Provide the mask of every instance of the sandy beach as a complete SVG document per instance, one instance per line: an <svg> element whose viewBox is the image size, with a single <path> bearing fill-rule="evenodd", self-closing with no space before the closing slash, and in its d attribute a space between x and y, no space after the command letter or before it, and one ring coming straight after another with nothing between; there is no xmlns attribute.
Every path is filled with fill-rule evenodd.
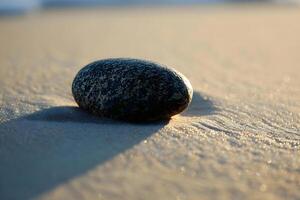
<svg viewBox="0 0 300 200"><path fill-rule="evenodd" d="M186 200L213 199L300 199L300 18L300 7L284 6L252 5L246 6L141 7L78 9L50 9L17 16L0 17L0 196L2 200L29 199L111 199L175 199ZM129 57L146 59L165 64L183 73L192 83L194 90L193 100L188 110L172 118L169 122L134 124L95 117L80 110L74 102L71 92L71 83L78 70L89 62L110 57Z"/></svg>

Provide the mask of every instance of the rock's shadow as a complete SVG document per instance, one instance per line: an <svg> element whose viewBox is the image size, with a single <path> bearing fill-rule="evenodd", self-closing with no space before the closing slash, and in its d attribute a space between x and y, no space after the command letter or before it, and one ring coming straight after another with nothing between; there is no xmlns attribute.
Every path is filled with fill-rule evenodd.
<svg viewBox="0 0 300 200"><path fill-rule="evenodd" d="M54 107L47 109L42 110L40 111L24 117L26 119L36 121L59 122L63 123L64 122L83 123L102 124L125 124L125 122L117 121L104 118L100 118L89 113L84 111L78 107L64 106L60 106L62 107Z"/></svg>
<svg viewBox="0 0 300 200"><path fill-rule="evenodd" d="M42 194L71 179L80 175L112 158L139 143L165 126L167 122L147 124L132 124L105 119L98 118L86 113L75 107L54 107L49 109L45 109L29 115L0 124L0 199L24 199L22 200L32 199Z"/></svg>
<svg viewBox="0 0 300 200"><path fill-rule="evenodd" d="M202 116L214 114L217 109L214 105L212 101L207 97L205 97L199 92L195 91L193 95L192 101L187 110L182 113L181 115L186 116Z"/></svg>
<svg viewBox="0 0 300 200"><path fill-rule="evenodd" d="M100 165L136 145L158 131L165 126L168 122L161 122L142 124L135 124L99 118L85 112L76 107L65 107L61 106L42 110L29 115L0 124L0 199L24 199L22 200L32 199L75 177L79 176L88 171ZM187 111L182 115L189 116L198 116L211 114L215 111L212 102L203 98L200 93L195 92L192 103Z"/></svg>

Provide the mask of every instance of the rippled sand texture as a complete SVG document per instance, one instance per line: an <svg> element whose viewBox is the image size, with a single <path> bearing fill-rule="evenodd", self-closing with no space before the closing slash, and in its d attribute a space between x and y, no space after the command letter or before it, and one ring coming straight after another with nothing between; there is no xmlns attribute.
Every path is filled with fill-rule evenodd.
<svg viewBox="0 0 300 200"><path fill-rule="evenodd" d="M0 17L0 122L0 199L202 199L300 199L300 22L300 8L284 7L251 7L140 8L42 11L24 16ZM94 117L77 109L71 94L71 82L78 70L84 65L94 60L108 57L133 57L149 59L169 65L186 75L192 82L195 92L192 104L187 112L172 119L169 123L147 124L128 124Z"/></svg>

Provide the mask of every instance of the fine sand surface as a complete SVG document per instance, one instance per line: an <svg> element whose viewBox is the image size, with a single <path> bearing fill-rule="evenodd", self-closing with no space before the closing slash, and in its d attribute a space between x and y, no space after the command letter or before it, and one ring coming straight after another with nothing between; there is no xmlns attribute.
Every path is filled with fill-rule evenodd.
<svg viewBox="0 0 300 200"><path fill-rule="evenodd" d="M135 8L122 8L70 10L54 10L40 11L23 16L0 17L0 200L24 199L89 199L185 199L189 200L212 199L300 199L300 22L300 8L286 7L251 6L236 7ZM153 60L175 68L189 78L194 88L194 98L189 110L167 122L147 124L133 124L94 117L78 109L71 95L71 83L78 70L84 65L92 61L108 57L133 57Z"/></svg>

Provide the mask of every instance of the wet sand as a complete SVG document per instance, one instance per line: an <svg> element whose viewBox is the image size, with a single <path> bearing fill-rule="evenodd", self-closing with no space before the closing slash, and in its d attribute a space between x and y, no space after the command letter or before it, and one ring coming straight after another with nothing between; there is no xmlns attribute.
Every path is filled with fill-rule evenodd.
<svg viewBox="0 0 300 200"><path fill-rule="evenodd" d="M194 199L300 199L300 173L300 8L284 6L234 6L212 7L128 8L49 10L36 12L23 16L0 17L0 172L0 199ZM133 124L94 117L77 108L71 94L71 83L78 70L89 62L108 57L132 57L153 60L172 67L186 75L193 85L195 93L190 109L167 122L152 124Z"/></svg>

